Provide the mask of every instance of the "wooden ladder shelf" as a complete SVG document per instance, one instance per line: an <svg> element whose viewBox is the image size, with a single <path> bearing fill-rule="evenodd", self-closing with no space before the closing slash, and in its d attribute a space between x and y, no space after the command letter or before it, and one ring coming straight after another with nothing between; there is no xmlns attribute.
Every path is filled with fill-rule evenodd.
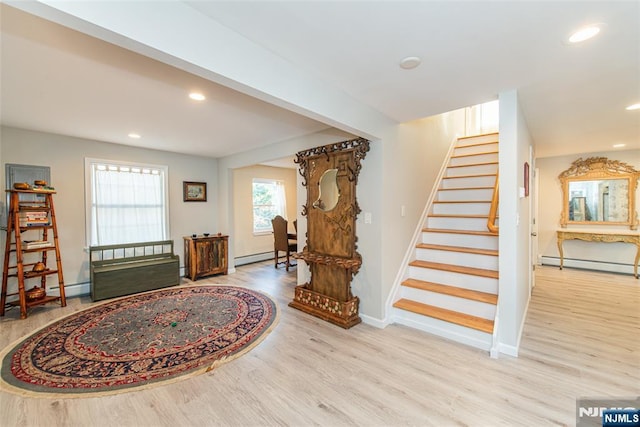
<svg viewBox="0 0 640 427"><path fill-rule="evenodd" d="M54 191L34 189L36 190L7 190L10 196L10 206L8 220L1 293L0 300L0 316L4 316L6 307L20 306L20 318L27 318L27 308L44 304L49 302L58 301L62 307L66 306L66 300L53 197ZM47 276L57 275L57 279L59 295L47 295ZM55 250L55 269L47 268L48 253ZM17 291L9 292L9 278L17 278ZM39 279L39 284L32 289L26 290L26 284L29 279ZM38 240L25 240L23 236L29 237L39 235ZM25 195L25 199L30 197L34 200L21 200L21 195ZM8 297L16 297L17 299L8 300Z"/></svg>

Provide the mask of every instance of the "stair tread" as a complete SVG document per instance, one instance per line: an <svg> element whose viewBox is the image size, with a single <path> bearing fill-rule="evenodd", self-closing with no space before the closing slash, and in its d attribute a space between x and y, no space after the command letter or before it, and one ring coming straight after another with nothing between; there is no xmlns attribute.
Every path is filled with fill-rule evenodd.
<svg viewBox="0 0 640 427"><path fill-rule="evenodd" d="M498 250L476 248L444 245L430 244L422 243L417 244L417 248L424 249L430 249L446 251L466 253L478 254L481 255L496 256L500 255Z"/></svg>
<svg viewBox="0 0 640 427"><path fill-rule="evenodd" d="M496 173L489 173L485 174L473 174L469 175L449 176L445 176L441 178L443 179L455 179L472 178L481 177L496 176Z"/></svg>
<svg viewBox="0 0 640 427"><path fill-rule="evenodd" d="M476 235L491 236L498 237L498 233L494 233L489 231L465 230L440 229L430 228L427 227L422 229L423 232L449 233L454 234L463 234Z"/></svg>
<svg viewBox="0 0 640 427"><path fill-rule="evenodd" d="M433 203L491 203L491 200L453 200L451 201L433 201Z"/></svg>
<svg viewBox="0 0 640 427"><path fill-rule="evenodd" d="M492 189L495 187L491 186L482 186L480 187L468 187L448 188L439 188L438 191L447 191L466 190L481 190Z"/></svg>
<svg viewBox="0 0 640 427"><path fill-rule="evenodd" d="M499 132L488 132L490 133L476 134L478 135L462 136L457 139L459 140L463 140L477 138L489 136L494 135L499 135Z"/></svg>
<svg viewBox="0 0 640 427"><path fill-rule="evenodd" d="M415 260L409 263L410 266L440 270L482 277L497 279L499 278L499 272L494 270L490 270L464 266L426 261L419 260Z"/></svg>
<svg viewBox="0 0 640 427"><path fill-rule="evenodd" d="M475 163L460 165L450 165L446 167L448 168L452 168L471 167L475 166L492 165L496 165L499 163L496 161L494 162L485 162Z"/></svg>
<svg viewBox="0 0 640 427"><path fill-rule="evenodd" d="M484 219L488 219L488 214L429 214L428 217L447 218L461 218Z"/></svg>
<svg viewBox="0 0 640 427"><path fill-rule="evenodd" d="M410 278L402 282L403 286L434 292L467 299L486 303L496 305L498 299L498 295L459 287L424 281Z"/></svg>
<svg viewBox="0 0 640 427"><path fill-rule="evenodd" d="M496 150L497 151L491 151L475 153L464 154L456 155L452 155L451 158L463 158L475 156L479 156L492 154L496 154L500 153ZM464 146L462 147L456 147L457 149L464 148Z"/></svg>
<svg viewBox="0 0 640 427"><path fill-rule="evenodd" d="M499 143L499 140L493 140L489 141L483 142L469 144L467 145L456 145L455 149L463 149L469 147L476 147L484 145L488 145L497 144Z"/></svg>
<svg viewBox="0 0 640 427"><path fill-rule="evenodd" d="M418 302L405 299L400 299L393 304L394 307L441 320L456 324L488 333L493 333L494 321L478 317L467 314L441 308Z"/></svg>

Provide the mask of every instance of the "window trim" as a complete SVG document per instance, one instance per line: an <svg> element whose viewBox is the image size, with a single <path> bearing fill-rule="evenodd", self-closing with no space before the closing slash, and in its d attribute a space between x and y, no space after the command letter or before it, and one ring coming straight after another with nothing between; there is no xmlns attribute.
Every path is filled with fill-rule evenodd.
<svg viewBox="0 0 640 427"><path fill-rule="evenodd" d="M267 230L260 230L256 231L255 227L255 221L254 214L255 206L253 198L253 186L255 183L270 184L274 184L281 183L286 189L286 183L283 179L260 178L255 178L255 176L252 180L251 202L252 208L252 230L253 236L262 236L269 235L273 234L273 229ZM280 215L286 218L286 212L281 212Z"/></svg>
<svg viewBox="0 0 640 427"><path fill-rule="evenodd" d="M170 204L169 193L169 167L166 165L161 165L138 162L102 159L98 158L90 158L86 157L85 162L84 172L85 178L85 189L84 193L85 201L85 241L87 250L91 245L91 220L92 204L91 206L93 182L92 165L98 163L109 164L113 165L157 169L162 171L164 178L165 217L165 235L170 239L170 221L169 208Z"/></svg>

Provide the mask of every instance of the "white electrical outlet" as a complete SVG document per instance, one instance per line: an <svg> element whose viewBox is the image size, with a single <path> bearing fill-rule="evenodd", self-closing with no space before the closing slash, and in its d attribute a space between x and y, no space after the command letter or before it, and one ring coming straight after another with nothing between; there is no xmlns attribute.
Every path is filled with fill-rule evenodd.
<svg viewBox="0 0 640 427"><path fill-rule="evenodd" d="M369 212L365 212L364 215L364 220L365 224L371 224L372 222L372 214Z"/></svg>

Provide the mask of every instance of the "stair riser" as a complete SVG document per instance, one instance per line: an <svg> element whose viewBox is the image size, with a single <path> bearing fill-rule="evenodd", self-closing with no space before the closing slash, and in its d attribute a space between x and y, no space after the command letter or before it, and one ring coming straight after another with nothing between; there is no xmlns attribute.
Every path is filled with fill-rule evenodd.
<svg viewBox="0 0 640 427"><path fill-rule="evenodd" d="M427 221L428 228L444 229L451 230L487 231L488 231L486 218L478 218L434 217L429 217ZM495 225L499 225L497 219Z"/></svg>
<svg viewBox="0 0 640 427"><path fill-rule="evenodd" d="M488 217L490 209L490 202L484 203L434 203L432 210L433 214L464 215L484 215Z"/></svg>
<svg viewBox="0 0 640 427"><path fill-rule="evenodd" d="M416 248L416 260L426 261L456 265L498 271L498 257L496 256L448 251L430 249Z"/></svg>
<svg viewBox="0 0 640 427"><path fill-rule="evenodd" d="M454 149L453 157L454 156L466 155L473 154L480 154L488 152L498 151L498 143L497 142L490 144L479 145L467 146L459 146Z"/></svg>
<svg viewBox="0 0 640 427"><path fill-rule="evenodd" d="M456 145L458 147L462 147L477 144L489 142L498 142L498 134L490 134L486 135L483 135L470 138L464 138L459 140Z"/></svg>
<svg viewBox="0 0 640 427"><path fill-rule="evenodd" d="M427 243L454 246L461 246L466 247L498 250L498 236L480 236L460 234L446 233L422 232L422 242Z"/></svg>
<svg viewBox="0 0 640 427"><path fill-rule="evenodd" d="M477 175L478 174L493 174L497 173L498 165L496 164L489 164L487 165L478 165L458 167L450 168L452 167L447 168L445 176L451 177L452 176Z"/></svg>
<svg viewBox="0 0 640 427"><path fill-rule="evenodd" d="M469 177L450 179L443 179L441 184L441 188L460 188L483 187L494 187L495 181L495 175L489 175L491 176Z"/></svg>
<svg viewBox="0 0 640 427"><path fill-rule="evenodd" d="M403 287L401 291L401 297L410 300L462 313L491 320L495 319L496 306L494 305L443 294L427 291L409 287Z"/></svg>
<svg viewBox="0 0 640 427"><path fill-rule="evenodd" d="M453 286L494 294L498 294L498 280L496 279L470 275L440 270L419 267L409 266L408 273L410 278L437 283L441 283Z"/></svg>
<svg viewBox="0 0 640 427"><path fill-rule="evenodd" d="M488 189L470 189L450 191L438 191L436 198L436 200L441 201L491 201L493 194L493 188Z"/></svg>
<svg viewBox="0 0 640 427"><path fill-rule="evenodd" d="M468 165L472 164L492 162L498 162L498 153L491 153L489 154L479 154L471 156L459 157L451 157L449 165L452 166Z"/></svg>
<svg viewBox="0 0 640 427"><path fill-rule="evenodd" d="M487 333L425 316L399 309L394 308L392 313L395 323L402 324L414 328L464 344L488 351L491 347L492 343L492 335Z"/></svg>

